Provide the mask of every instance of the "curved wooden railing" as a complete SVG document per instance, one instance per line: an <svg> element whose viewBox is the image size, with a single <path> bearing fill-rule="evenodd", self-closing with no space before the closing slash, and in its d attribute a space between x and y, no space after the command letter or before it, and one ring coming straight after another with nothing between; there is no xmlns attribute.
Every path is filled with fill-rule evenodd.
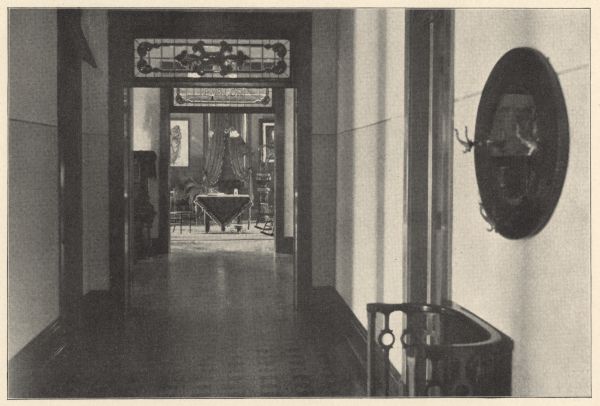
<svg viewBox="0 0 600 406"><path fill-rule="evenodd" d="M367 359L368 379L367 388L369 396L388 396L392 393L390 387L390 350L399 342L403 350L400 394L408 396L511 396L511 378L513 342L510 338L473 314L455 304L442 306L427 304L407 303L397 304L371 303L367 305L368 319L368 348ZM390 315L398 311L404 313L404 330L398 340L390 324ZM377 321L378 313L384 320Z"/></svg>

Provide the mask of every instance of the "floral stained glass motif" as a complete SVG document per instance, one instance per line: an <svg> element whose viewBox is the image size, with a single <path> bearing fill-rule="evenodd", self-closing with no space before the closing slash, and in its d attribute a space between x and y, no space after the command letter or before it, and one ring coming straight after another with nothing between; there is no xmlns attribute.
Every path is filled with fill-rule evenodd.
<svg viewBox="0 0 600 406"><path fill-rule="evenodd" d="M183 78L221 78L238 79L243 78L276 79L286 79L290 77L290 40L275 39L155 39L134 39L135 76L153 78L160 77Z"/></svg>

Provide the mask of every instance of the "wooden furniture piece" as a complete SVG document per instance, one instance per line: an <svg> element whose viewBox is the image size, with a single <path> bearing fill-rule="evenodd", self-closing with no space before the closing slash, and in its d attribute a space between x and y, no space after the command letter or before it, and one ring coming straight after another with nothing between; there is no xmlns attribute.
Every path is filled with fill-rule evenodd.
<svg viewBox="0 0 600 406"><path fill-rule="evenodd" d="M170 208L169 219L170 223L173 227L173 233L175 230L178 224L180 229L180 234L182 233L182 229L185 222L187 222L189 229L190 234L191 232L192 220L195 219L195 211L190 210L186 202L184 206L178 203L175 195L175 191L170 191Z"/></svg>
<svg viewBox="0 0 600 406"><path fill-rule="evenodd" d="M183 224L187 223L189 227L189 231L191 234L191 227L194 216L193 212L189 211L171 211L170 214L170 224L173 225L173 233L175 230L178 224L180 229L180 235L182 232Z"/></svg>
<svg viewBox="0 0 600 406"><path fill-rule="evenodd" d="M416 303L389 304L383 303L368 303L367 307L368 319L367 348L368 396L510 396L513 342L509 337L465 309L453 303L444 306ZM395 346L402 349L405 366L402 376L395 370L390 360L390 350ZM391 314L398 311L405 314L404 330L398 339L390 324ZM383 316L383 323L377 323L377 315Z"/></svg>
<svg viewBox="0 0 600 406"><path fill-rule="evenodd" d="M256 194L258 205L258 211L256 217L255 227L261 230L262 233L268 235L273 235L274 225L273 223L274 213L272 201L271 187L272 175L268 172L260 172L256 174L255 180L257 185ZM261 221L264 225L260 225Z"/></svg>
<svg viewBox="0 0 600 406"><path fill-rule="evenodd" d="M248 209L248 214L249 212L247 227L250 228L250 211L252 206L252 202L249 195L210 194L206 195L202 194L194 197L194 204L200 208L204 212L205 232L210 232L210 221L211 219L221 226L221 231L225 232L225 227L240 216L244 210Z"/></svg>
<svg viewBox="0 0 600 406"><path fill-rule="evenodd" d="M267 203L260 203L259 208L259 213L257 213L257 219L255 227L261 230L262 234L273 236L274 234L274 213L271 205ZM261 226L259 226L259 221L264 221L264 224Z"/></svg>

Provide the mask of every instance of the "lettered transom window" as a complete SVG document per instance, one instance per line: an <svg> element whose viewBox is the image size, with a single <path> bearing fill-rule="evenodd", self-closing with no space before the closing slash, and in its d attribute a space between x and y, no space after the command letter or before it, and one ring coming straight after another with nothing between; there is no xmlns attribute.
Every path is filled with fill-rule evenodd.
<svg viewBox="0 0 600 406"><path fill-rule="evenodd" d="M173 91L173 105L191 107L191 106L208 107L230 107L234 108L239 107L262 108L267 108L272 107L272 97L270 88L175 88Z"/></svg>

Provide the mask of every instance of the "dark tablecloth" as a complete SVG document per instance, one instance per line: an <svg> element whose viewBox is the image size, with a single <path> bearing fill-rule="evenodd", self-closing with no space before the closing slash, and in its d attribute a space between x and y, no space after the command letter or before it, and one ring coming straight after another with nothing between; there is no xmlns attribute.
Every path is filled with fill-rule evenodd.
<svg viewBox="0 0 600 406"><path fill-rule="evenodd" d="M227 225L243 212L246 209L252 205L249 195L219 195L215 196L207 195L197 195L193 201L202 208L216 222L223 226Z"/></svg>

